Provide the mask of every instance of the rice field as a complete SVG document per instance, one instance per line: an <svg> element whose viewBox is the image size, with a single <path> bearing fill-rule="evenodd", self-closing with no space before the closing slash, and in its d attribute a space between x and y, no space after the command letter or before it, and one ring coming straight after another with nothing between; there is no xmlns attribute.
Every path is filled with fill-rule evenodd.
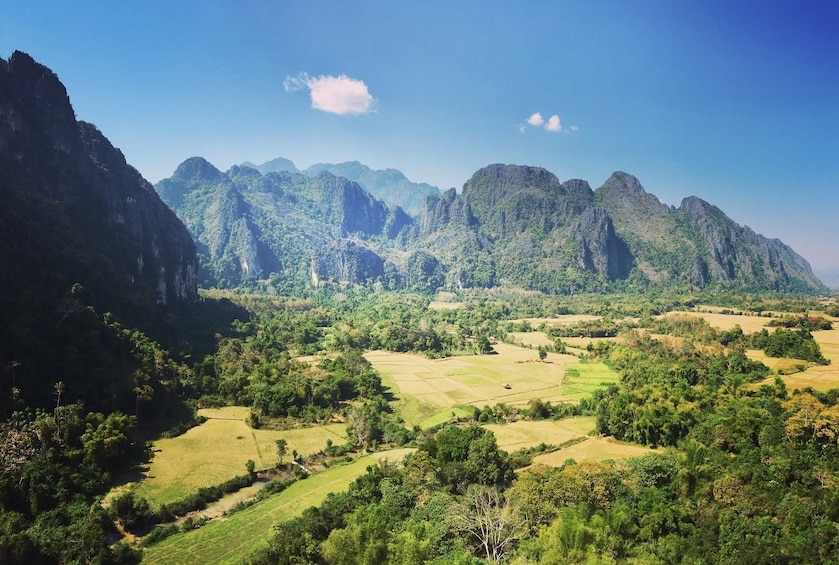
<svg viewBox="0 0 839 565"><path fill-rule="evenodd" d="M704 319L713 327L722 330L729 330L739 325L744 333L753 333L758 332L765 328L770 331L774 329L766 325L771 321L771 318L741 314L724 314L717 312L703 312L681 311L669 312L665 315L683 315L692 316Z"/></svg>
<svg viewBox="0 0 839 565"><path fill-rule="evenodd" d="M203 486L218 484L245 472L247 460L254 460L258 469L274 466L278 461L275 440L282 438L286 439L289 457L294 449L304 456L318 452L325 447L328 438L335 443L346 443L346 426L342 424L329 424L316 427L281 431L252 429L244 422L249 409L241 407L226 407L219 409L206 409L198 412L208 420L177 437L155 441L153 448L154 456L142 481L137 484L136 492L147 499L154 506L175 501Z"/></svg>
<svg viewBox="0 0 839 565"><path fill-rule="evenodd" d="M167 538L143 551L143 564L208 565L212 564L241 563L243 558L270 540L274 533L273 526L301 514L307 508L320 505L329 493L345 491L352 481L366 472L367 467L382 460L401 461L411 449L399 449L361 457L348 464L337 465L294 484L284 491L224 519L213 520L201 528Z"/></svg>
<svg viewBox="0 0 839 565"><path fill-rule="evenodd" d="M535 350L499 343L493 346L497 354L454 357L445 359L429 359L421 355L374 351L365 355L382 377L383 384L391 389L397 400L395 407L408 426L430 427L451 417L451 413L459 407L471 406L480 408L501 403L520 406L535 398L552 402L576 401L589 394L603 382L615 382L618 376L601 363L582 363L574 356L549 353L545 361L541 363Z"/></svg>
<svg viewBox="0 0 839 565"><path fill-rule="evenodd" d="M575 417L559 420L519 421L507 424L489 424L482 426L486 429L492 431L496 438L499 448L509 452L531 448L543 443L547 445L559 445L570 440L586 436L595 430L595 417Z"/></svg>
<svg viewBox="0 0 839 565"><path fill-rule="evenodd" d="M560 466L570 459L578 462L587 461L598 461L623 459L638 456L642 456L655 450L635 444L619 442L611 438L591 437L581 442L553 452L540 455L533 458L533 465L542 465L554 467Z"/></svg>
<svg viewBox="0 0 839 565"><path fill-rule="evenodd" d="M819 345L823 356L832 362L828 365L813 365L801 360L767 358L762 352L749 352L749 357L763 362L776 372L780 369L786 372L794 371L796 367L802 365L806 367L803 371L782 376L789 391L811 387L817 390L824 391L839 388L839 329L812 332L813 337ZM774 380L774 376L764 382L771 384Z"/></svg>

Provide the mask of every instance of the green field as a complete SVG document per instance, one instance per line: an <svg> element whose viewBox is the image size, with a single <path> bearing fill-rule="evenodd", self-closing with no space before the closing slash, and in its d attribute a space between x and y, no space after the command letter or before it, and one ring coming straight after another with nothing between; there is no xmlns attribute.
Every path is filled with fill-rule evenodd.
<svg viewBox="0 0 839 565"><path fill-rule="evenodd" d="M241 563L243 558L272 538L274 525L299 515L307 508L320 505L329 493L344 491L352 481L366 472L367 467L383 459L400 462L411 449L400 449L361 457L351 463L332 467L307 479L295 483L284 491L224 519L213 520L201 528L168 538L144 550L143 564L180 565L203 565L229 563Z"/></svg>
<svg viewBox="0 0 839 565"><path fill-rule="evenodd" d="M200 414L208 418L204 423L175 438L154 441L154 456L143 479L136 487L136 493L146 498L154 506L175 501L203 486L219 484L245 472L247 460L254 460L258 469L273 467L278 461L275 439L286 438L289 457L294 449L305 457L324 449L328 438L337 443L345 443L347 439L345 424L330 424L317 427L280 431L251 429L244 421L249 409L240 407L227 407L222 409L202 410Z"/></svg>
<svg viewBox="0 0 839 565"><path fill-rule="evenodd" d="M374 351L365 355L382 377L383 384L389 388L398 399L395 408L401 415L407 426L418 425L425 427L444 422L451 417L453 407L472 406L480 408L501 403L521 407L534 398L552 402L575 402L588 395L604 382L617 382L618 376L602 363L582 362L574 356L549 353L545 362L540 362L536 350L500 343L493 346L497 354L464 356L441 359L429 359L421 355Z"/></svg>

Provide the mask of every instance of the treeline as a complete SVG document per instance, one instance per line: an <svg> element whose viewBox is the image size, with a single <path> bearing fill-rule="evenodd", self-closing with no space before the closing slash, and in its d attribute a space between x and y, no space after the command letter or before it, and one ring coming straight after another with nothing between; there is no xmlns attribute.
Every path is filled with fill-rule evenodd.
<svg viewBox="0 0 839 565"><path fill-rule="evenodd" d="M788 318L774 319L776 323L767 325L779 326L771 332L765 329L746 335L739 326L726 330L718 330L710 326L707 321L696 316L684 315L670 315L657 320L652 326L655 333L687 338L694 342L705 344L718 343L723 346L736 349L761 349L768 357L799 359L818 364L829 364L829 360L822 355L818 344L814 339L811 331L818 329L832 329L831 322L822 317L810 317L795 319ZM797 327L800 329L785 329L788 327Z"/></svg>

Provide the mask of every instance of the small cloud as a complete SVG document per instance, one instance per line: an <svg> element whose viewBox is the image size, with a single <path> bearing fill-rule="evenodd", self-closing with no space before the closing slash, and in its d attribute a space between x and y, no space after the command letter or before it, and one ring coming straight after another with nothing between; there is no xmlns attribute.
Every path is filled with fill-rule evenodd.
<svg viewBox="0 0 839 565"><path fill-rule="evenodd" d="M555 114L551 116L546 122L541 113L537 112L531 115L525 122L519 126L520 133L525 133L529 126L536 127L544 127L545 130L551 132L559 132L563 131L568 132L576 132L579 128L575 125L571 125L564 129L559 116Z"/></svg>
<svg viewBox="0 0 839 565"><path fill-rule="evenodd" d="M535 127L541 126L544 122L542 115L538 112L536 112L527 119L527 123Z"/></svg>
<svg viewBox="0 0 839 565"><path fill-rule="evenodd" d="M337 76L323 75L316 77L310 77L307 73L302 73L296 77L287 77L284 82L284 87L287 92L295 92L307 87L310 91L311 108L340 115L358 115L373 112L377 101L369 92L366 84L361 80L351 78L344 75Z"/></svg>

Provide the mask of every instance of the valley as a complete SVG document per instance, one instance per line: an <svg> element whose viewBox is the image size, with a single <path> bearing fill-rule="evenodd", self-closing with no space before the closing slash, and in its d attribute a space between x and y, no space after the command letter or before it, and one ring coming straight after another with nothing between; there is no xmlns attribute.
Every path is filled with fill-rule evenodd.
<svg viewBox="0 0 839 565"><path fill-rule="evenodd" d="M695 195L667 207L628 172L616 171L597 189L581 178L563 181L543 167L494 163L479 167L458 191L411 182L398 170L375 171L354 161L299 170L285 158L219 170L203 157L192 157L152 187L94 125L78 120L63 84L52 71L18 50L0 64L0 514L0 563L152 563L353 564L542 563L827 563L839 556L839 306L802 256L778 239L758 234Z"/></svg>

